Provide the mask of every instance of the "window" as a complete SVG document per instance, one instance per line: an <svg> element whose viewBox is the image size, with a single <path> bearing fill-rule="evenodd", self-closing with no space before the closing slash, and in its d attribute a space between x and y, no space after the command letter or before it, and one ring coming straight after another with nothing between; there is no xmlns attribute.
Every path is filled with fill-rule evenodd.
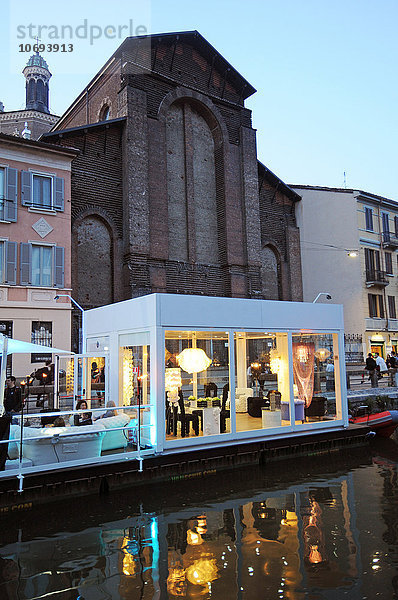
<svg viewBox="0 0 398 600"><path fill-rule="evenodd" d="M395 216L394 219L395 232L395 236L398 237L398 216Z"/></svg>
<svg viewBox="0 0 398 600"><path fill-rule="evenodd" d="M0 167L0 220L15 222L17 219L17 170L6 167Z"/></svg>
<svg viewBox="0 0 398 600"><path fill-rule="evenodd" d="M392 260L392 254L389 252L385 252L385 261L386 273L390 275L394 274L393 273Z"/></svg>
<svg viewBox="0 0 398 600"><path fill-rule="evenodd" d="M33 175L33 206L41 207L45 208L52 209L52 178L50 177L35 175Z"/></svg>
<svg viewBox="0 0 398 600"><path fill-rule="evenodd" d="M32 343L52 347L52 322L32 321L31 340ZM52 357L51 353L45 353L35 353L31 354L31 363L44 362Z"/></svg>
<svg viewBox="0 0 398 600"><path fill-rule="evenodd" d="M381 295L373 294L368 294L369 316L372 317L384 318L384 309L383 298Z"/></svg>
<svg viewBox="0 0 398 600"><path fill-rule="evenodd" d="M32 245L32 285L39 286L52 286L52 259L53 251L52 247Z"/></svg>
<svg viewBox="0 0 398 600"><path fill-rule="evenodd" d="M110 119L110 108L108 105L104 105L100 112L99 121L105 121Z"/></svg>
<svg viewBox="0 0 398 600"><path fill-rule="evenodd" d="M383 233L389 234L389 214L383 212L382 215L382 227Z"/></svg>
<svg viewBox="0 0 398 600"><path fill-rule="evenodd" d="M5 194L5 170L4 168L0 168L0 219L4 221L4 214Z"/></svg>
<svg viewBox="0 0 398 600"><path fill-rule="evenodd" d="M5 271L5 242L1 241L0 242L0 283L4 283Z"/></svg>
<svg viewBox="0 0 398 600"><path fill-rule="evenodd" d="M366 277L367 281L376 279L380 274L380 251L376 250L365 248L365 259Z"/></svg>
<svg viewBox="0 0 398 600"><path fill-rule="evenodd" d="M365 208L365 222L366 230L371 231L373 231L373 212L372 208L366 207Z"/></svg>
<svg viewBox="0 0 398 600"><path fill-rule="evenodd" d="M21 243L20 280L21 285L31 285L45 287L64 287L64 248L59 246L50 246L27 243Z"/></svg>
<svg viewBox="0 0 398 600"><path fill-rule="evenodd" d="M22 205L32 207L38 209L64 211L64 179L50 175L35 173L28 171L21 171L21 198Z"/></svg>
<svg viewBox="0 0 398 600"><path fill-rule="evenodd" d="M391 319L395 319L396 317L396 312L395 297L393 296L388 296L388 302L389 316Z"/></svg>
<svg viewBox="0 0 398 600"><path fill-rule="evenodd" d="M17 251L17 243L4 240L0 240L0 283L6 283L12 285L16 285L16 273Z"/></svg>

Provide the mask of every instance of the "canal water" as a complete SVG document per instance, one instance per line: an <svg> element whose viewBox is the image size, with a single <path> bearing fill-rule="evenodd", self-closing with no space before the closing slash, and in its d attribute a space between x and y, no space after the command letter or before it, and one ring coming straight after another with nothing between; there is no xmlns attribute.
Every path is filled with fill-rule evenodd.
<svg viewBox="0 0 398 600"><path fill-rule="evenodd" d="M398 486L397 481L398 443L391 439L373 442L372 446L321 457L317 456L216 473L210 475L148 486L144 491L138 488L35 508L30 512L3 517L0 522L0 599L109 600L206 599L225 600L267 600L398 599Z"/></svg>

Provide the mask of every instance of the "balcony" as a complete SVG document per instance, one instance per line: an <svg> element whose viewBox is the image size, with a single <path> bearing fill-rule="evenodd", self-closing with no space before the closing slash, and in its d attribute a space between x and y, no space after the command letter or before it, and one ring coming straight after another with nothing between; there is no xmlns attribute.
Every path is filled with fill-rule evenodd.
<svg viewBox="0 0 398 600"><path fill-rule="evenodd" d="M383 331L398 332L398 320L396 319L375 318L369 317L371 318L365 318L365 327L367 331Z"/></svg>
<svg viewBox="0 0 398 600"><path fill-rule="evenodd" d="M389 280L386 276L386 272L379 270L373 270L375 269L370 270L366 269L366 287L380 286L383 287L387 286L389 284Z"/></svg>
<svg viewBox="0 0 398 600"><path fill-rule="evenodd" d="M395 235L389 232L383 232L382 237L383 235L383 242L382 244L383 248L389 248L394 249L398 248L398 237Z"/></svg>
<svg viewBox="0 0 398 600"><path fill-rule="evenodd" d="M365 318L365 327L367 331L385 331L387 326L387 320L383 318Z"/></svg>

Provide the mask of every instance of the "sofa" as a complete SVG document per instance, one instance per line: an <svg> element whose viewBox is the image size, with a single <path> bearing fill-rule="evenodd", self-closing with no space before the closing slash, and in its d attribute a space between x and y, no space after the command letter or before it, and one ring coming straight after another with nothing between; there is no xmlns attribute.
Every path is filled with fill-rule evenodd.
<svg viewBox="0 0 398 600"><path fill-rule="evenodd" d="M235 388L235 405L236 413L247 413L248 407L248 398L253 397L254 393L252 388ZM230 393L228 393L228 400L230 400Z"/></svg>
<svg viewBox="0 0 398 600"><path fill-rule="evenodd" d="M102 451L118 449L122 449L127 446L128 438L128 433L127 429L123 429L111 430L114 428L124 427L130 423L130 416L122 412L118 412L117 416L99 419L93 423L95 424L99 424L103 426L106 431L102 441ZM136 419L133 419L131 425L136 424Z"/></svg>
<svg viewBox="0 0 398 600"><path fill-rule="evenodd" d="M99 425L88 425L79 427L48 427L40 428L24 427L23 434L23 457L31 460L33 466L77 460L84 460L101 456L102 441L106 433L105 428ZM12 425L10 432L10 440L16 440L10 442L8 452L10 459L17 459L19 455L20 426ZM42 439L31 439L42 435Z"/></svg>
<svg viewBox="0 0 398 600"><path fill-rule="evenodd" d="M39 428L23 427L23 458L30 460L33 466L100 457L102 452L109 450L123 449L127 446L128 436L126 428L114 430L113 428L124 427L130 422L130 416L121 412L117 416L96 420L93 425L57 427L43 427ZM10 441L8 449L8 455L11 461L19 458L20 425L12 425L10 429ZM42 436L42 439L30 439Z"/></svg>

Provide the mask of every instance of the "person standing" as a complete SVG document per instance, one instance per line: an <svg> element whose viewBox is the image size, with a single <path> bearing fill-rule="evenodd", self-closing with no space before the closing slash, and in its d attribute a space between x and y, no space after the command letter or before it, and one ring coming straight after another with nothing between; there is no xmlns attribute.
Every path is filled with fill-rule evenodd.
<svg viewBox="0 0 398 600"><path fill-rule="evenodd" d="M376 368L377 366L376 362L371 353L369 353L367 358L366 361L365 369L367 370L369 374L369 378L371 382L371 387L378 387L378 381L377 372Z"/></svg>
<svg viewBox="0 0 398 600"><path fill-rule="evenodd" d="M16 378L11 375L6 380L6 385L7 385L4 396L4 410L6 415L12 416L12 415L20 412L22 408L22 397L21 390L16 384Z"/></svg>
<svg viewBox="0 0 398 600"><path fill-rule="evenodd" d="M326 391L332 391L335 389L334 372L334 363L333 359L329 359L326 366Z"/></svg>
<svg viewBox="0 0 398 600"><path fill-rule="evenodd" d="M390 354L390 368L394 370L393 373L393 380L395 387L398 387L398 358L395 351L393 349Z"/></svg>
<svg viewBox="0 0 398 600"><path fill-rule="evenodd" d="M376 368L378 372L378 378L382 377L384 373L388 372L388 368L385 361L384 360L379 354L380 353L376 353L376 359L375 357L376 364Z"/></svg>

